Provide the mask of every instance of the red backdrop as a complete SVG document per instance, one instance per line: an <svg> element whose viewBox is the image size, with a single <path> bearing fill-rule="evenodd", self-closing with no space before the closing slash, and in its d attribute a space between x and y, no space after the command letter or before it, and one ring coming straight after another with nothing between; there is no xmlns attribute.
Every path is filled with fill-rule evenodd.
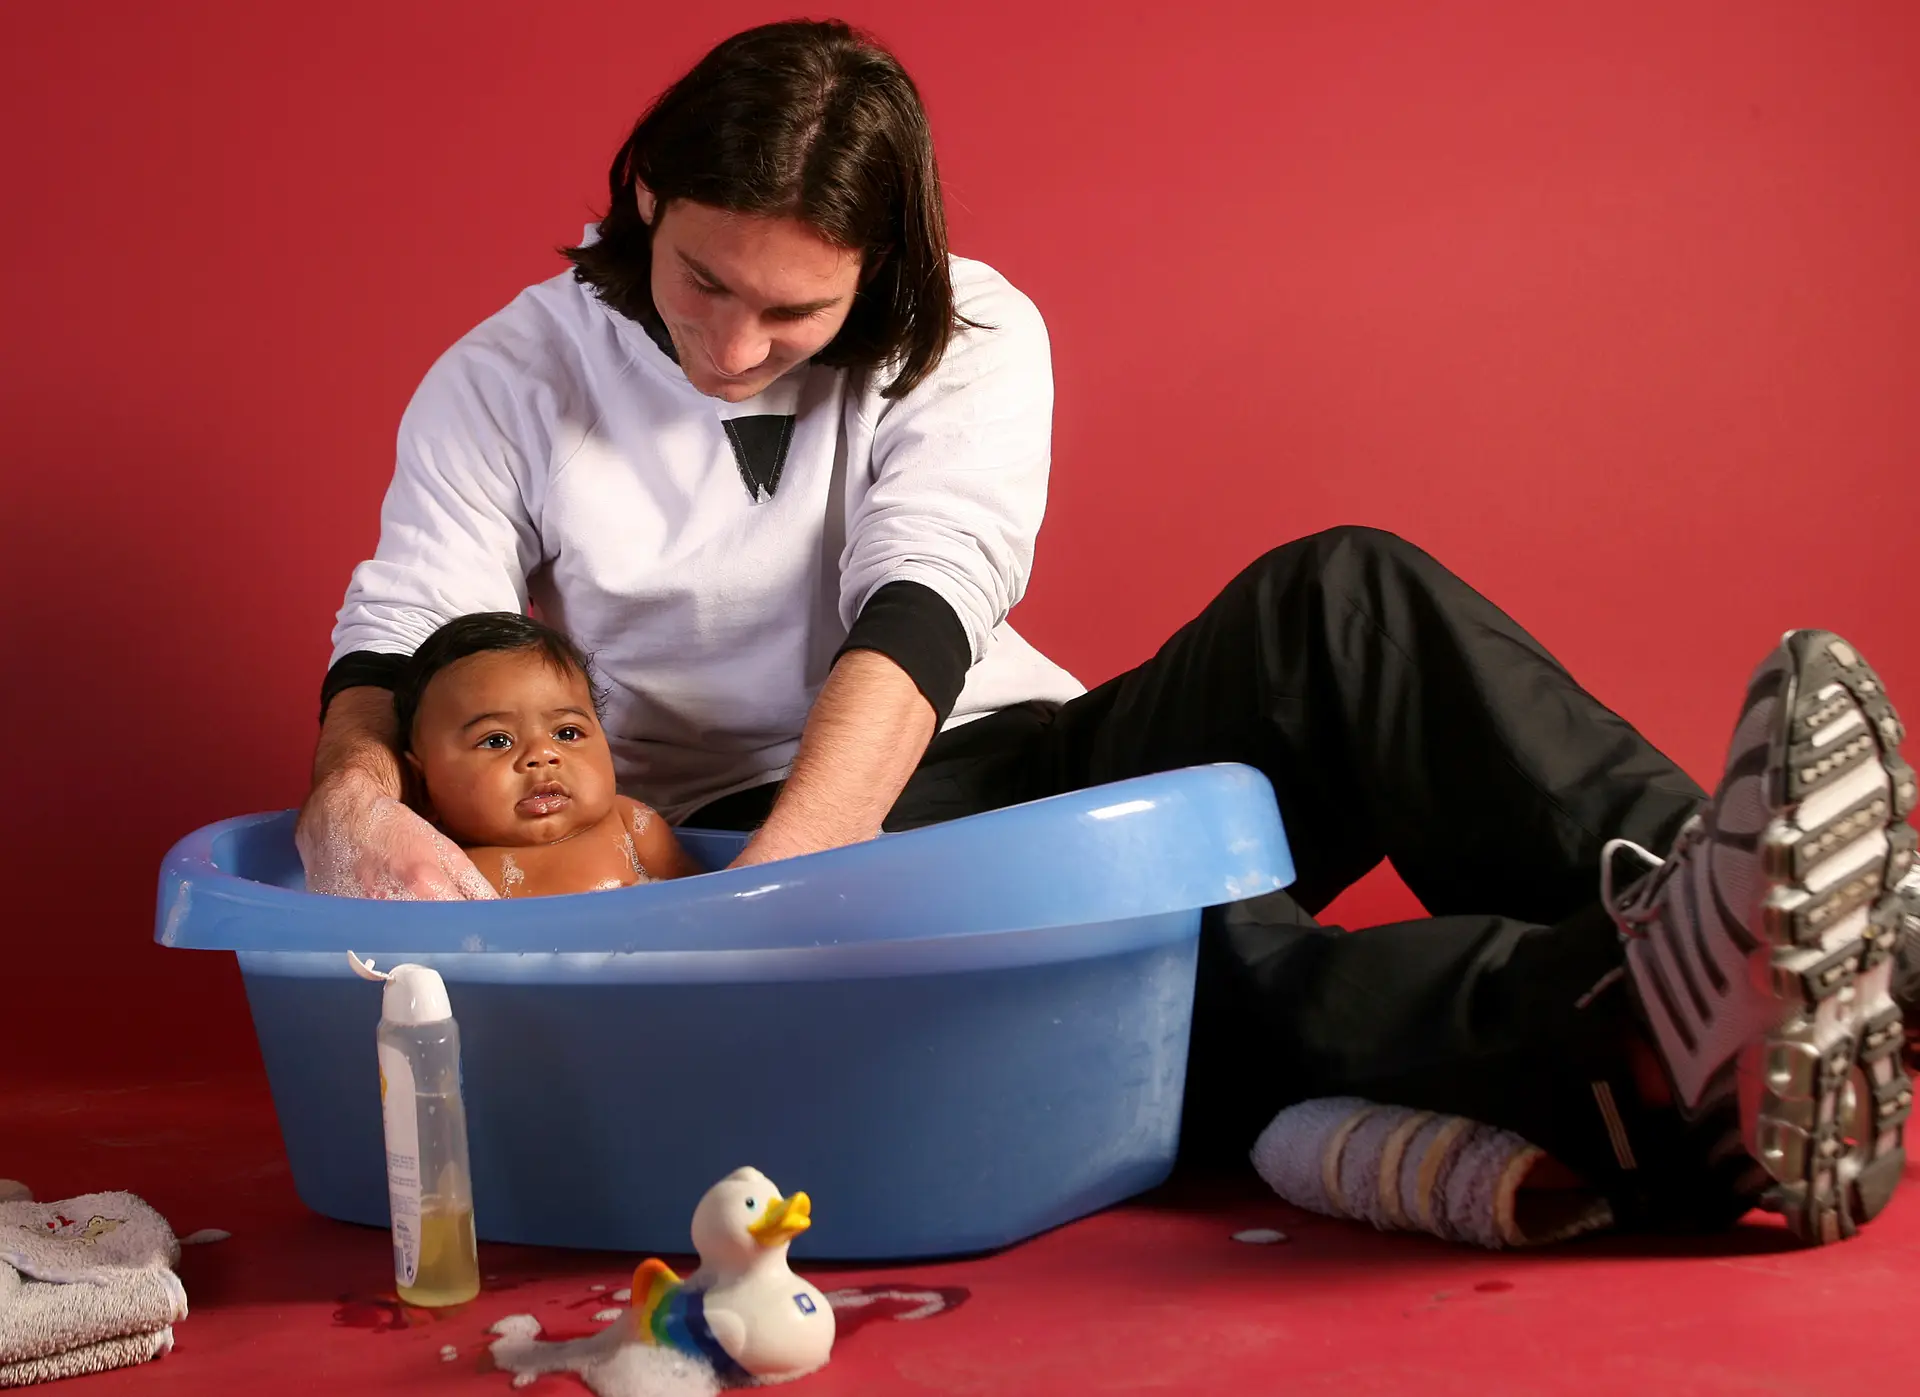
<svg viewBox="0 0 1920 1397"><path fill-rule="evenodd" d="M1597 691L1708 780L1749 663L1788 624L1829 624L1857 638L1897 689L1920 696L1920 652L1905 607L1920 410L1920 9L1904 1L1553 4L1524 0L1142 5L854 2L843 12L890 40L921 81L937 129L958 250L996 264L1040 304L1053 330L1059 395L1054 496L1022 629L1090 681L1141 658L1236 568L1274 542L1341 521L1375 522L1415 538L1507 605ZM399 411L425 366L461 332L559 264L552 250L591 216L610 153L645 100L725 32L787 13L783 6L379 2L313 6L105 3L25 9L8 23L0 96L9 145L3 242L7 630L0 700L12 763L5 815L6 1068L94 1070L134 1056L185 1074L252 1047L231 959L150 945L154 869L173 838L216 817L297 802L330 624L350 567L371 549ZM1378 879L1342 909L1362 920L1406 905Z"/></svg>

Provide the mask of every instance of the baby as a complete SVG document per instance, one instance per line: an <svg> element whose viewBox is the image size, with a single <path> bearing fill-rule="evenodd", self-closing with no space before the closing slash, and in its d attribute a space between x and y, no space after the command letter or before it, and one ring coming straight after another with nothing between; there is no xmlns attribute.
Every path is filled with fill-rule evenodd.
<svg viewBox="0 0 1920 1397"><path fill-rule="evenodd" d="M400 743L417 788L411 804L463 850L503 898L601 890L701 872L661 817L644 805L617 793L610 747L602 730L586 657L567 636L526 616L503 612L467 615L443 626L421 645L394 691Z"/></svg>

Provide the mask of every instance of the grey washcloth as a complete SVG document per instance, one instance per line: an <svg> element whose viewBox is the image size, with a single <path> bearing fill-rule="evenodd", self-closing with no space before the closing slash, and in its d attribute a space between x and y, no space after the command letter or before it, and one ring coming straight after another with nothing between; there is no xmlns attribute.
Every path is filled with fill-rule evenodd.
<svg viewBox="0 0 1920 1397"><path fill-rule="evenodd" d="M53 1204L19 1201L0 1203L0 1260L33 1279L52 1282L98 1281L136 1270L173 1266L179 1261L178 1245L166 1220L139 1198L127 1192L86 1194Z"/></svg>
<svg viewBox="0 0 1920 1397"><path fill-rule="evenodd" d="M178 1256L178 1246L165 1220L132 1194L92 1194L52 1204L0 1202L0 1387L19 1386L144 1362L171 1350L173 1324L187 1315L187 1295L171 1268Z"/></svg>
<svg viewBox="0 0 1920 1397"><path fill-rule="evenodd" d="M10 1267L0 1263L0 1365L43 1358L83 1346L135 1335L152 1335L185 1317L188 1308L184 1288L171 1270L158 1268L127 1272L104 1281L59 1283L29 1280Z"/></svg>
<svg viewBox="0 0 1920 1397"><path fill-rule="evenodd" d="M172 1328L168 1327L152 1333L131 1335L87 1345L50 1356L16 1363L0 1363L0 1388L18 1387L65 1378L102 1372L148 1361L170 1352L173 1344Z"/></svg>
<svg viewBox="0 0 1920 1397"><path fill-rule="evenodd" d="M1468 1119L1375 1104L1356 1098L1328 1098L1299 1103L1280 1112L1257 1140L1251 1155L1257 1172L1286 1202L1327 1215L1366 1221L1383 1230L1412 1230L1491 1248L1538 1245L1610 1226L1613 1218L1605 1200L1581 1189L1529 1191L1525 1186L1530 1174L1547 1159L1544 1152L1515 1135Z"/></svg>

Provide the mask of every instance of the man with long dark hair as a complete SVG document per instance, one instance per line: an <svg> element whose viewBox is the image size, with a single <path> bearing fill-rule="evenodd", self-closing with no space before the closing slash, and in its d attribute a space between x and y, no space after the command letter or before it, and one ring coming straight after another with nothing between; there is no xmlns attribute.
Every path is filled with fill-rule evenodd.
<svg viewBox="0 0 1920 1397"><path fill-rule="evenodd" d="M1837 635L1795 631L1761 662L1738 714L1724 778L1711 799L1491 603L1402 539L1350 527L1287 544L1255 562L1148 663L1088 693L1005 624L1025 585L1047 488L1052 395L1047 333L1035 308L992 269L948 254L933 148L914 84L884 48L836 23L785 23L729 38L648 109L612 163L607 214L568 255L573 270L530 289L459 342L430 371L406 412L377 555L356 570L335 630L315 778L299 831L312 886L362 895L488 896L470 864L402 805L390 689L409 651L454 615L537 608L594 655L608 689L607 724L622 782L677 821L753 831L741 862L783 858L1027 799L1201 762L1245 761L1273 780L1300 873L1290 890L1210 916L1201 944L1185 1146L1243 1155L1261 1125L1288 1101L1347 1094L1476 1118L1518 1132L1582 1172L1628 1224L1720 1224L1765 1200L1810 1242L1845 1238L1883 1209L1899 1180L1910 1097L1894 983L1916 794L1898 720L1866 661ZM1348 936L1326 934L1312 916L1385 857L1433 915ZM1631 856L1649 867L1616 894L1609 882Z"/></svg>

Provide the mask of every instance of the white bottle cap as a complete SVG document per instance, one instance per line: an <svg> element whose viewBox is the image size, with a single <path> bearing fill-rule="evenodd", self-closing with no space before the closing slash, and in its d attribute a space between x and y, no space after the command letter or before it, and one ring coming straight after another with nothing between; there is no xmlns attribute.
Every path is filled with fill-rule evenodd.
<svg viewBox="0 0 1920 1397"><path fill-rule="evenodd" d="M361 977L385 982L382 1009L383 1021L401 1026L417 1026L448 1021L452 1018L450 1001L444 982L436 970L413 963L404 963L384 972L375 971L371 961L362 961L349 950L348 956L355 970Z"/></svg>
<svg viewBox="0 0 1920 1397"><path fill-rule="evenodd" d="M448 992L440 975L430 968L407 962L390 970L383 994L383 1018L394 1025L417 1026L449 1020L452 1016Z"/></svg>

